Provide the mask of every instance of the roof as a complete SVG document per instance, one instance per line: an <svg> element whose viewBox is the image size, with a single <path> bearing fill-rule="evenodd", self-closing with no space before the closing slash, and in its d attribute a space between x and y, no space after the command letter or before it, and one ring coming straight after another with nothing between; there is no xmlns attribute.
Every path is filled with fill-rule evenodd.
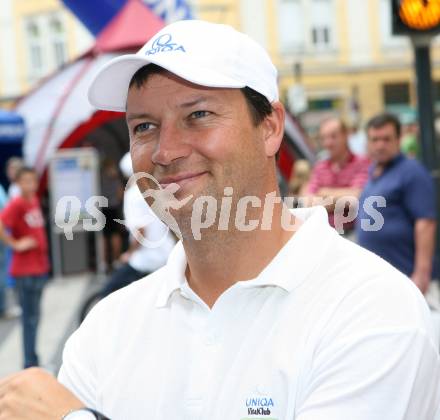
<svg viewBox="0 0 440 420"><path fill-rule="evenodd" d="M136 50L142 46L155 34L164 26L164 22L158 17L145 5L139 0L128 0L125 5L98 36L94 46L90 52L95 55L100 53L121 51Z"/></svg>

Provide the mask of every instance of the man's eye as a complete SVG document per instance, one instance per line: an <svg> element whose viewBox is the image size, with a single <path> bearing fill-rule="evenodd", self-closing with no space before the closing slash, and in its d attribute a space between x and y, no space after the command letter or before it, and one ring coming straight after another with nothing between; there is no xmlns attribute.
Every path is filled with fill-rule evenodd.
<svg viewBox="0 0 440 420"><path fill-rule="evenodd" d="M139 134L149 130L150 128L151 130L152 124L150 123L143 123L136 125L133 130L135 134Z"/></svg>
<svg viewBox="0 0 440 420"><path fill-rule="evenodd" d="M190 118L196 119L198 118L202 118L210 114L210 112L208 111L196 111L190 114Z"/></svg>

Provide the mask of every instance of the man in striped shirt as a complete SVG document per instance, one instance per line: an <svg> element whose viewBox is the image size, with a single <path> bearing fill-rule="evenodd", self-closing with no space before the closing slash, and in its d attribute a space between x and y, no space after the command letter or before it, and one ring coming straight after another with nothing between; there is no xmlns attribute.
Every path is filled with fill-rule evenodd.
<svg viewBox="0 0 440 420"><path fill-rule="evenodd" d="M353 154L350 150L348 144L348 130L341 118L331 117L326 119L320 124L319 135L323 148L328 152L329 157L315 165L309 182L304 191L309 199L307 204L324 204L328 211L330 224L341 233L346 233L352 231L354 227L354 221L352 217L348 217L348 211L357 214L358 199L368 178L368 170L369 162L366 158Z"/></svg>

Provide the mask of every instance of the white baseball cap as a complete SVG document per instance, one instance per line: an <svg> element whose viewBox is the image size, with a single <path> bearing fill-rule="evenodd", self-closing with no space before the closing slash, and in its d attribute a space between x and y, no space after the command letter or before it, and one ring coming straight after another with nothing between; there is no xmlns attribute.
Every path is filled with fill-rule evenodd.
<svg viewBox="0 0 440 420"><path fill-rule="evenodd" d="M265 49L251 38L227 25L211 23L199 20L186 20L173 23L163 28L153 37L135 54L129 54L114 58L102 67L92 82L88 94L90 103L99 109L125 112L129 82L137 70L148 64L153 63L186 80L195 84L208 87L237 88L249 87L262 94L271 102L278 100L277 71Z"/></svg>

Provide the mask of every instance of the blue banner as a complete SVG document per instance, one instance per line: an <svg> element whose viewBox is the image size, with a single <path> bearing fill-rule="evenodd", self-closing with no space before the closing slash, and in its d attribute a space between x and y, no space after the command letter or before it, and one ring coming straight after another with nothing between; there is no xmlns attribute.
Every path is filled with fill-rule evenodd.
<svg viewBox="0 0 440 420"><path fill-rule="evenodd" d="M5 143L22 143L25 135L25 124L23 119L21 116L14 112L4 110L0 110L0 144Z"/></svg>
<svg viewBox="0 0 440 420"><path fill-rule="evenodd" d="M104 28L125 4L127 0L63 0L63 2L87 28L95 36L101 32ZM140 0L158 16L168 23L176 20L189 19L193 18L190 8L186 0Z"/></svg>
<svg viewBox="0 0 440 420"><path fill-rule="evenodd" d="M0 109L0 168L3 168L0 172L0 183L6 189L9 184L4 169L6 166L6 162L10 157L15 156L22 157L22 146L26 131L25 123L22 117L17 113Z"/></svg>

